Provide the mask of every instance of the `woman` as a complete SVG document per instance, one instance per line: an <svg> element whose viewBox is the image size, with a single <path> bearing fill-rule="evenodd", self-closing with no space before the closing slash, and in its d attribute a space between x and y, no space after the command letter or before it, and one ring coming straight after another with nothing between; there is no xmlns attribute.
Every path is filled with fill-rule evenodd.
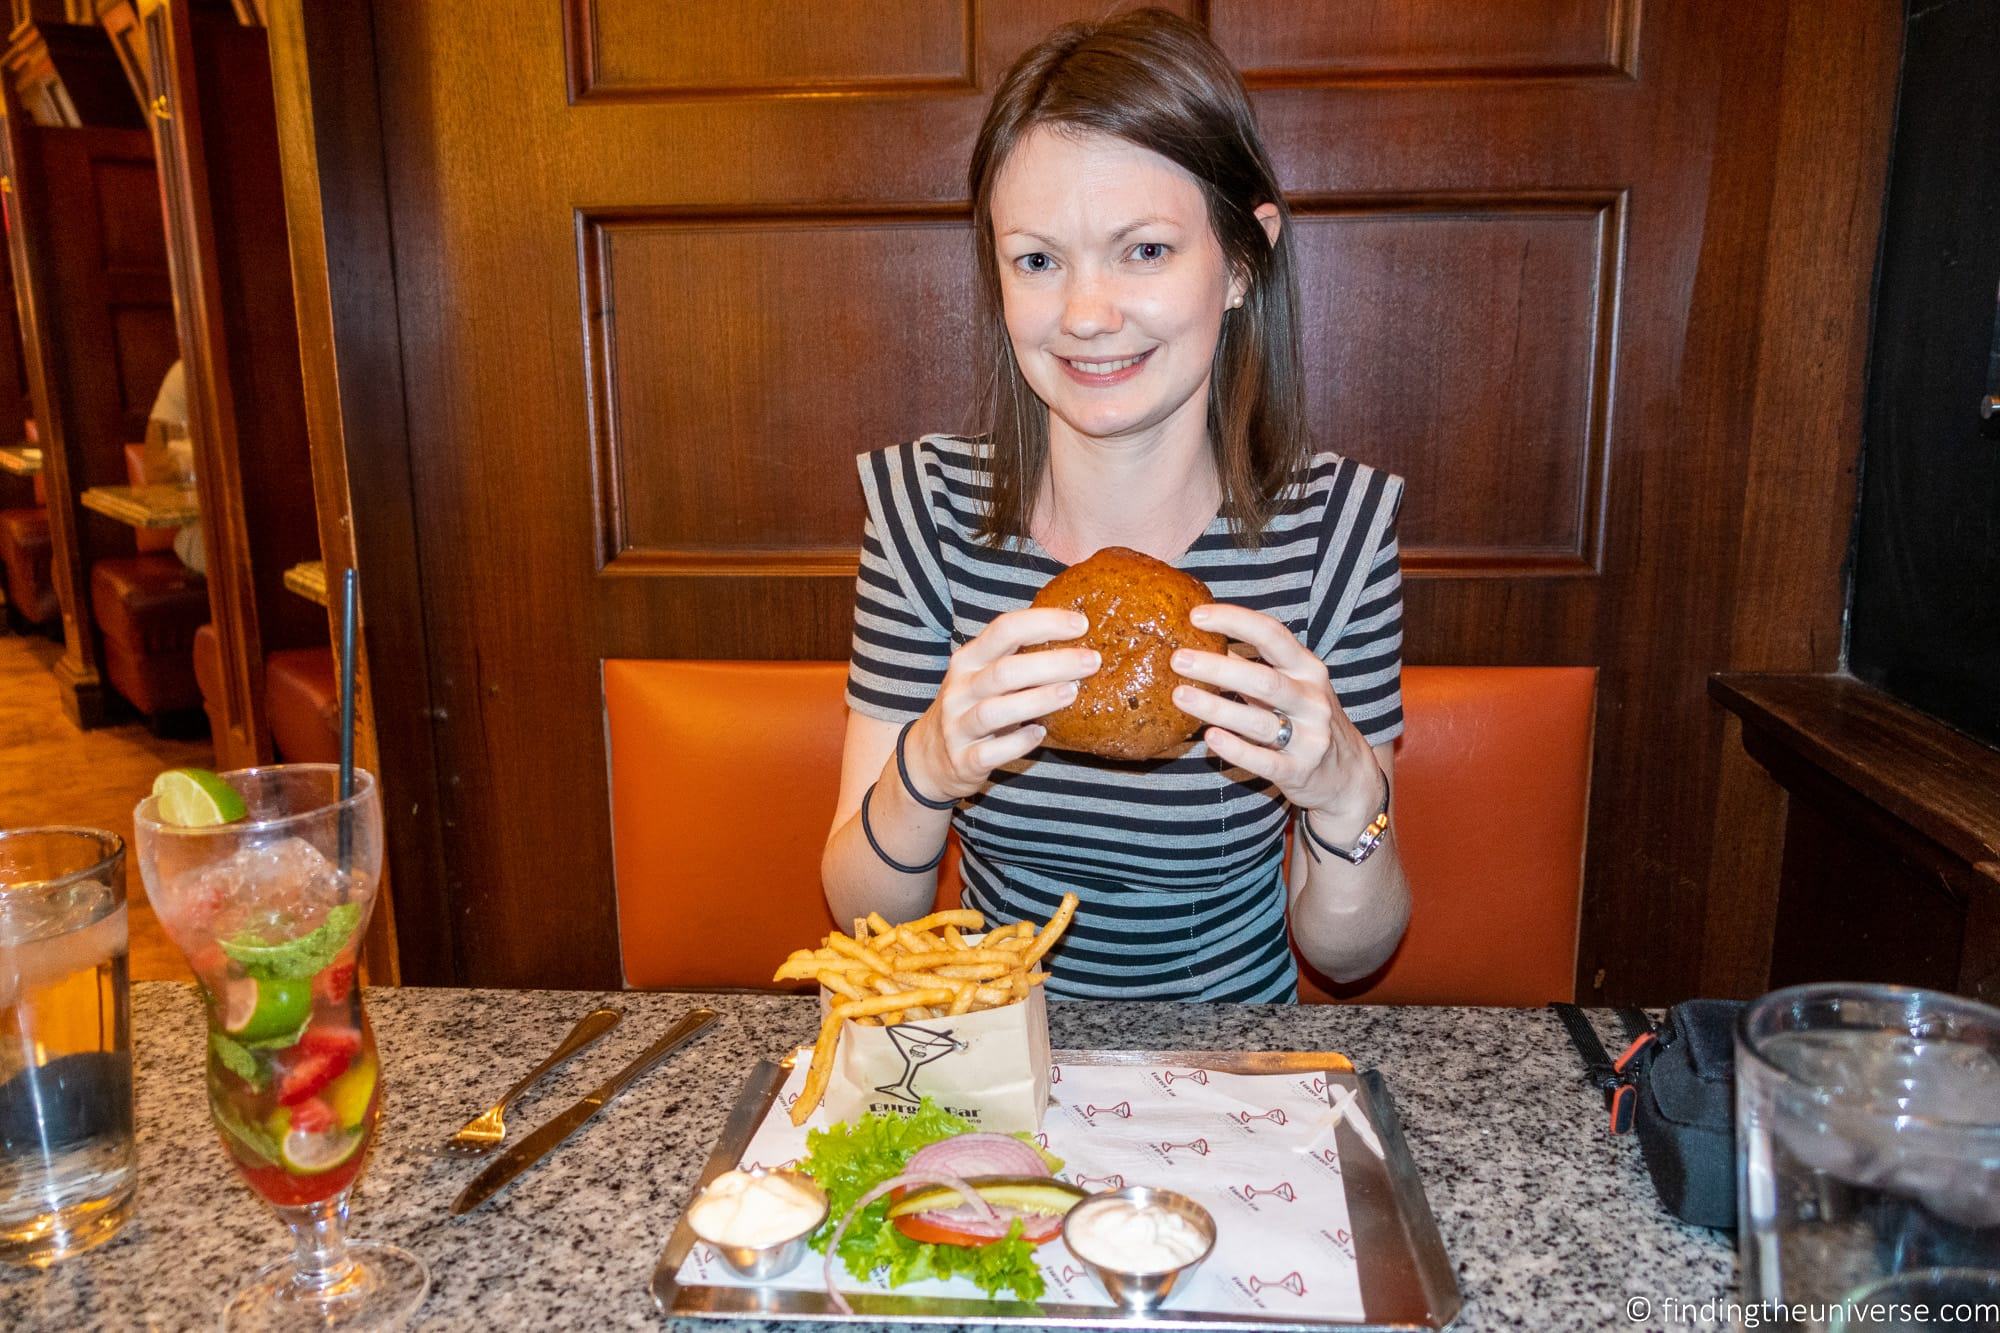
<svg viewBox="0 0 2000 1333"><path fill-rule="evenodd" d="M1310 447L1305 434L1288 217L1237 74L1198 27L1156 9L1060 29L1020 59L994 95L970 169L984 312L996 345L989 434L976 439L935 436L860 459L867 502L840 799L822 865L829 902L841 921L875 910L894 922L928 911L948 829L960 832L965 901L995 920L1044 919L1067 889L1083 902L1051 965L1050 992L1066 997L1286 1001L1298 995L1285 922L1311 965L1340 981L1368 975L1394 951L1410 907L1392 831L1382 832L1400 729L1401 598L1395 527L1401 480ZM1182 651L1173 669L1209 689L1178 688L1174 702L1206 725L1182 751L1138 765L1043 747L1039 718L1067 703L1098 662L1087 649L1020 650L1078 637L1082 615L1027 605L1051 575L1110 544L1138 549L1201 577L1217 600L1193 619L1254 651L1256 658ZM1283 864L1286 822L1301 819L1289 872Z"/></svg>

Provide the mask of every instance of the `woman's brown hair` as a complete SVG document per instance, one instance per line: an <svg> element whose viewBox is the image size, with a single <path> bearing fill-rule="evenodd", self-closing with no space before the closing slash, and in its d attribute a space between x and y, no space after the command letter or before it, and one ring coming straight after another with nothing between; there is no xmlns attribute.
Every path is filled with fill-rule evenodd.
<svg viewBox="0 0 2000 1333"><path fill-rule="evenodd" d="M990 435L992 483L981 535L989 544L1026 533L1048 457L1047 409L1026 384L1006 332L991 207L994 184L1010 153L1037 127L1110 135L1160 154L1196 178L1230 271L1249 278L1243 307L1225 310L1210 385L1208 428L1222 490L1221 511L1240 541L1255 545L1283 495L1301 479L1311 449L1305 421L1290 218L1238 73L1201 28L1170 12L1148 8L1058 28L1014 63L994 95L974 148L969 171L979 265L981 329L994 345L980 406ZM1265 202L1279 208L1280 232L1274 245L1254 213Z"/></svg>

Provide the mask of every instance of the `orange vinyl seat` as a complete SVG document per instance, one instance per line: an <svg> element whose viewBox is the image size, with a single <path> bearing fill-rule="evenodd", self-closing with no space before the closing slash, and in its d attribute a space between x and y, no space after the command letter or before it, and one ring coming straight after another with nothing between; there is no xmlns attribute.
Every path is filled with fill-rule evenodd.
<svg viewBox="0 0 2000 1333"><path fill-rule="evenodd" d="M1301 968L1301 999L1374 1003L1536 1006L1573 997L1593 735L1596 669L1410 667L1403 674L1406 732L1397 744L1392 821L1411 889L1412 913L1404 938L1386 966L1356 984L1336 985Z"/></svg>
<svg viewBox="0 0 2000 1333"><path fill-rule="evenodd" d="M621 956L627 984L638 987L766 986L779 961L834 927L820 887L819 860L836 799L845 726L845 663L607 660L604 665ZM1398 748L1395 827L1415 899L1411 924L1395 956L1375 975L1350 987L1319 984L1302 973L1301 996L1308 1001L1538 1005L1573 994L1596 673L1589 668L1407 668L1403 678L1407 731ZM941 872L940 905L959 898L954 854Z"/></svg>
<svg viewBox="0 0 2000 1333"><path fill-rule="evenodd" d="M622 960L628 986L770 986L773 971L792 950L810 945L836 927L821 888L820 858L836 804L846 719L844 662L606 660L604 676L611 756L614 854ZM939 904L953 907L959 899L954 857L941 866Z"/></svg>
<svg viewBox="0 0 2000 1333"><path fill-rule="evenodd" d="M223 711L223 670L219 636L212 622L203 624L196 630L192 643L192 664L203 707L209 719L212 736L219 741L225 734Z"/></svg>
<svg viewBox="0 0 2000 1333"><path fill-rule="evenodd" d="M210 610L206 582L171 555L155 552L101 559L90 568L90 593L95 619L103 638L103 670L111 685L142 713L152 718L201 706L202 697L195 673L193 645L197 630L209 620Z"/></svg>
<svg viewBox="0 0 2000 1333"><path fill-rule="evenodd" d="M273 744L279 759L292 763L335 763L340 757L340 709L334 655L330 646L274 650L264 658L266 707Z"/></svg>

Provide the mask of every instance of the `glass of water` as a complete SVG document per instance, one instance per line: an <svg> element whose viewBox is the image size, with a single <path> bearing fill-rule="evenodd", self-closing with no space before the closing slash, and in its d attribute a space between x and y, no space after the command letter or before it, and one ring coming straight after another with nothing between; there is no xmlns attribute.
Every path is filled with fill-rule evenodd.
<svg viewBox="0 0 2000 1333"><path fill-rule="evenodd" d="M1993 1267L2000 1238L2000 1009L1943 993L1881 985L1831 983L1784 988L1747 1006L1738 1022L1736 1086L1739 1236L1745 1300L1809 1307L1805 1328L1834 1325L1841 1304L1882 1279L1919 1270Z"/></svg>
<svg viewBox="0 0 2000 1333"><path fill-rule="evenodd" d="M134 1191L132 1064L129 1043L128 929L124 878L126 845L116 834L89 829L57 827L0 831L0 1260L42 1267L107 1240L130 1215Z"/></svg>

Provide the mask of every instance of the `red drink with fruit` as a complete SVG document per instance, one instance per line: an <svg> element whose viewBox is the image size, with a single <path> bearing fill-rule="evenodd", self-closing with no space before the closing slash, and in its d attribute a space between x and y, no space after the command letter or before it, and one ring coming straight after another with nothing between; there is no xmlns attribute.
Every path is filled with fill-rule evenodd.
<svg viewBox="0 0 2000 1333"><path fill-rule="evenodd" d="M356 976L360 947L380 877L381 811L371 775L357 771L354 795L341 799L333 765L290 765L218 775L190 769L165 774L134 816L142 874L159 918L196 973L205 1010L209 1104L225 1153L247 1184L276 1210L294 1236L295 1256L268 1267L225 1308L225 1324L251 1326L372 1327L415 1309L429 1286L423 1261L394 1246L347 1243L342 1234L348 1193L361 1174L381 1111L380 1061Z"/></svg>

